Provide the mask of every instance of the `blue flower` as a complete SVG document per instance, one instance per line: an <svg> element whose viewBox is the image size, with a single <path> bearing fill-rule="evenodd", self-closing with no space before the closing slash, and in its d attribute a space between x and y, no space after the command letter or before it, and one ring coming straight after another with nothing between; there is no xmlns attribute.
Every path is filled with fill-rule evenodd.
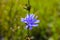
<svg viewBox="0 0 60 40"><path fill-rule="evenodd" d="M21 18L21 21L27 24L26 27L26 28L30 27L29 28L31 31L32 27L34 27L38 26L37 22L38 23L41 21L37 20L36 21L37 15L36 18L34 14L26 14L28 15L24 18Z"/></svg>

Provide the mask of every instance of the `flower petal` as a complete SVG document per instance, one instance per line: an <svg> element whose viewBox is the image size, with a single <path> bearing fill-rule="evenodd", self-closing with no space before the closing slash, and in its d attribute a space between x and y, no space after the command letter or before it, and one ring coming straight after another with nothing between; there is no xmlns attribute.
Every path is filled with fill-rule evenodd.
<svg viewBox="0 0 60 40"><path fill-rule="evenodd" d="M28 25L26 25L26 30L28 27Z"/></svg>
<svg viewBox="0 0 60 40"><path fill-rule="evenodd" d="M23 18L21 18L21 21L27 23L27 21Z"/></svg>
<svg viewBox="0 0 60 40"><path fill-rule="evenodd" d="M40 21L41 20L37 20L33 23L39 23Z"/></svg>
<svg viewBox="0 0 60 40"><path fill-rule="evenodd" d="M33 19L35 15L34 14L30 14L30 17Z"/></svg>
<svg viewBox="0 0 60 40"><path fill-rule="evenodd" d="M24 20L24 18L21 18L22 23Z"/></svg>
<svg viewBox="0 0 60 40"><path fill-rule="evenodd" d="M33 24L34 25L31 25L35 27L39 25L37 24Z"/></svg>
<svg viewBox="0 0 60 40"><path fill-rule="evenodd" d="M26 18L29 18L29 15L27 14Z"/></svg>
<svg viewBox="0 0 60 40"><path fill-rule="evenodd" d="M32 26L30 26L29 29L32 30Z"/></svg>

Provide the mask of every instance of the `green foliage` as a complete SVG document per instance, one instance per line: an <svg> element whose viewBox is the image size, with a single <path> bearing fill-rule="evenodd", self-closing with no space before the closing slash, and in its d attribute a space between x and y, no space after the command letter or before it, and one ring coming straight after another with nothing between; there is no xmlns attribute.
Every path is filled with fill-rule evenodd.
<svg viewBox="0 0 60 40"><path fill-rule="evenodd" d="M39 26L34 28L33 26L33 30L30 31L30 36L32 37L33 35L34 39L32 40L59 40L60 38L60 0L30 0L31 8L30 13L33 13L38 16L38 18L41 22L40 21ZM23 8L27 6L25 6L28 2L28 0L0 0L0 37L3 37L4 39L5 40L12 40L10 39L15 40L26 40L27 32L28 32L25 28L25 24L20 21L21 16L22 17L25 17L27 13L27 12L28 11Z"/></svg>

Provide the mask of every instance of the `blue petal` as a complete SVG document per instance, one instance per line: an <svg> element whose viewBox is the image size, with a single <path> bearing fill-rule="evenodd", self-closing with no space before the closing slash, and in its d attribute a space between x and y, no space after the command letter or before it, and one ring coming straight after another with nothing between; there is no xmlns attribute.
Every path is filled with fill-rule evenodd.
<svg viewBox="0 0 60 40"><path fill-rule="evenodd" d="M30 14L30 18L33 19L34 19L35 14L34 16L34 14Z"/></svg>
<svg viewBox="0 0 60 40"><path fill-rule="evenodd" d="M29 29L32 30L32 26L30 26Z"/></svg>
<svg viewBox="0 0 60 40"><path fill-rule="evenodd" d="M21 18L21 21L26 23L28 22L24 19L26 18Z"/></svg>
<svg viewBox="0 0 60 40"><path fill-rule="evenodd" d="M33 23L39 23L40 21L41 20L37 20Z"/></svg>
<svg viewBox="0 0 60 40"><path fill-rule="evenodd" d="M26 25L26 30L28 27L28 25Z"/></svg>
<svg viewBox="0 0 60 40"><path fill-rule="evenodd" d="M31 20L34 22L32 23L36 22L36 19Z"/></svg>
<svg viewBox="0 0 60 40"><path fill-rule="evenodd" d="M21 18L22 23L24 20L24 18Z"/></svg>
<svg viewBox="0 0 60 40"><path fill-rule="evenodd" d="M29 15L27 14L26 18L29 18Z"/></svg>
<svg viewBox="0 0 60 40"><path fill-rule="evenodd" d="M30 17L28 13L26 17L25 17L28 22L30 18Z"/></svg>
<svg viewBox="0 0 60 40"><path fill-rule="evenodd" d="M36 27L37 26L39 25L37 24L32 24L32 26Z"/></svg>
<svg viewBox="0 0 60 40"><path fill-rule="evenodd" d="M30 17L34 18L35 15L34 14L30 14Z"/></svg>

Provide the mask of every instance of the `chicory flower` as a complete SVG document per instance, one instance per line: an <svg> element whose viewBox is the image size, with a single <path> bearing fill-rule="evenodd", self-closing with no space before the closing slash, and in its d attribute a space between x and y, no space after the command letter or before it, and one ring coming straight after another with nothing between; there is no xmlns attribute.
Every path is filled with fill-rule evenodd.
<svg viewBox="0 0 60 40"><path fill-rule="evenodd" d="M30 27L29 28L31 31L33 26L34 27L38 26L37 22L38 24L40 21L41 20L37 20L37 15L36 18L34 14L27 14L25 18L21 18L21 21L27 24L26 27L26 28Z"/></svg>

